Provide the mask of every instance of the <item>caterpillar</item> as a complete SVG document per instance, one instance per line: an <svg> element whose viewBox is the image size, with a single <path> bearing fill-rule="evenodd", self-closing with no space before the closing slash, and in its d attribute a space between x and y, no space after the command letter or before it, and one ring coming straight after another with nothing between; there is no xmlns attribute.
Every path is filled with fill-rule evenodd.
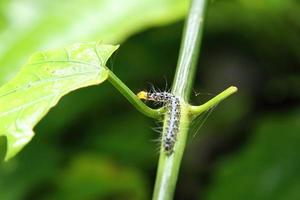
<svg viewBox="0 0 300 200"><path fill-rule="evenodd" d="M176 140L179 129L180 119L180 99L174 95L170 93L166 92L156 92L150 93L143 91L137 94L138 98L162 103L166 108L167 117L166 121L166 125L163 136L162 137L162 145L167 155L171 155L173 153Z"/></svg>

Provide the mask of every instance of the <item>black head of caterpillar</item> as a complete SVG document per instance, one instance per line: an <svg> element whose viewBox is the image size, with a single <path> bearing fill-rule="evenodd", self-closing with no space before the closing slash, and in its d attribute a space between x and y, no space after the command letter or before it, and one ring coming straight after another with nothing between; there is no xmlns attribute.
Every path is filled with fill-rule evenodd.
<svg viewBox="0 0 300 200"><path fill-rule="evenodd" d="M172 94L167 92L156 92L150 93L143 91L137 94L138 98L163 103L166 108L167 116L166 122L166 126L163 132L162 141L163 148L167 155L171 155L172 154L174 150L174 146L176 142L178 131L179 133L180 115L181 111L180 110L180 102L179 98Z"/></svg>

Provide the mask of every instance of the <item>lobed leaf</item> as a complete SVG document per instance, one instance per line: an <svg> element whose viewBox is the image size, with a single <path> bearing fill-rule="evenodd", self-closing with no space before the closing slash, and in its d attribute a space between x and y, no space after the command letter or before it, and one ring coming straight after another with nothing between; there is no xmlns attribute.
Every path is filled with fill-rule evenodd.
<svg viewBox="0 0 300 200"><path fill-rule="evenodd" d="M59 49L51 51L47 51L34 54L30 59L28 63L23 66L18 75L9 82L0 88L0 136L6 136L7 140L7 150L5 160L12 157L22 149L31 139L34 135L33 128L52 107L56 105L61 98L68 93L76 89L92 85L99 84L106 80L108 76L108 70L105 65L108 59L119 46L98 44L94 43L75 44L66 48Z"/></svg>

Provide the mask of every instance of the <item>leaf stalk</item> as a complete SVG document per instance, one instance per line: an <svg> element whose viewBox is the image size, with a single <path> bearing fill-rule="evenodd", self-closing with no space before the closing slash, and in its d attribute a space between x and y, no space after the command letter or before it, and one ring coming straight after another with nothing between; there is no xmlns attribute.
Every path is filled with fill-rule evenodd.
<svg viewBox="0 0 300 200"><path fill-rule="evenodd" d="M238 91L237 87L233 86L231 86L225 90L210 100L203 104L198 106L189 106L190 112L193 116L197 116L206 111L210 109L219 103L223 100L225 99L236 92Z"/></svg>
<svg viewBox="0 0 300 200"><path fill-rule="evenodd" d="M109 70L108 80L124 97L139 111L150 118L159 119L162 117L163 113L163 108L155 109L153 109L149 107L143 102L119 79L113 72Z"/></svg>

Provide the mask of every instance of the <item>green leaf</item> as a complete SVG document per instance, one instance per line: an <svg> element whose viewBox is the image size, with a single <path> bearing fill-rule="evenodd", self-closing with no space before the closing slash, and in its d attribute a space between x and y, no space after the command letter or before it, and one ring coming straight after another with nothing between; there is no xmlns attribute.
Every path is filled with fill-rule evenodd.
<svg viewBox="0 0 300 200"><path fill-rule="evenodd" d="M94 43L86 43L84 44L76 44L68 47L52 51L47 51L34 54L29 61L21 70L15 78L0 88L0 136L3 135L7 137L7 147L6 160L12 157L17 153L30 141L34 134L33 128L50 109L55 106L62 96L76 89L92 85L99 84L107 79L109 70L105 66L107 60L119 46L105 45Z"/></svg>
<svg viewBox="0 0 300 200"><path fill-rule="evenodd" d="M254 136L250 141L250 144L235 157L226 160L220 167L217 175L214 180L214 184L206 199L213 200L225 199L236 200L266 200L270 199L275 200L295 200L299 199L300 193L300 172L299 174L300 165L299 155L300 149L300 110L298 109L292 113L278 114L274 116L270 116L260 121L259 125L256 130Z"/></svg>
<svg viewBox="0 0 300 200"><path fill-rule="evenodd" d="M12 77L18 72L19 68L32 53L44 49L49 49L64 46L78 42L98 40L107 43L113 43L123 41L130 36L135 33L150 27L168 24L184 17L188 7L189 0L95 0L79 0L65 1L57 0L45 1L28 0L24 1L9 1L3 5L3 13L0 11L0 16L3 15L7 23L2 32L0 28L0 86Z"/></svg>

